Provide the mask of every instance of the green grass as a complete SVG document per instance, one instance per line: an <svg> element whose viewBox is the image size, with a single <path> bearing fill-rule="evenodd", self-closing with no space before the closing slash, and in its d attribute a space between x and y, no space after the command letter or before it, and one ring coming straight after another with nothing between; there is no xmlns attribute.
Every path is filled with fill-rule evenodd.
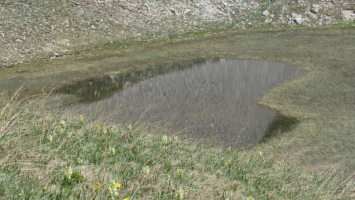
<svg viewBox="0 0 355 200"><path fill-rule="evenodd" d="M48 110L49 102L46 96L40 96L35 98L18 100L2 95L0 101L0 148L1 152L0 163L0 193L2 199L162 199L345 199L350 198L353 183L339 179L330 172L316 172L301 170L284 163L265 157L264 153L257 148L243 149L238 150L215 148L208 145L192 143L186 138L176 135L172 135L162 127L154 127L148 124L131 125L127 124L120 126L99 121L88 122L84 116L57 112Z"/></svg>

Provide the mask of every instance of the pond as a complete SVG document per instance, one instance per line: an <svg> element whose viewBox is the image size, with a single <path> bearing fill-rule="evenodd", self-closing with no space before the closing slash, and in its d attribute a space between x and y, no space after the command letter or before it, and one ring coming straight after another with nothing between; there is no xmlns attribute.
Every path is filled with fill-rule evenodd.
<svg viewBox="0 0 355 200"><path fill-rule="evenodd" d="M217 145L240 147L259 142L270 125L274 126L277 113L257 105L257 100L264 93L280 84L300 76L301 72L297 67L271 61L241 60L216 59L212 60L198 60L175 63L169 65L153 67L145 70L137 70L126 74L110 75L87 80L60 88L61 93L77 95L80 99L79 103L65 107L77 112L96 117L102 116L114 124L147 122L167 126L172 134L177 133L189 134L196 140L212 140Z"/></svg>

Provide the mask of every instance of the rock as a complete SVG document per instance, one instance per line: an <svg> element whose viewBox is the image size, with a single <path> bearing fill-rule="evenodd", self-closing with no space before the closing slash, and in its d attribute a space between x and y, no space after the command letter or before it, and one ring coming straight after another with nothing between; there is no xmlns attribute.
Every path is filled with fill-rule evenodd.
<svg viewBox="0 0 355 200"><path fill-rule="evenodd" d="M320 6L318 4L314 4L314 6L313 4L310 10L310 12L315 13L313 14L317 14L319 11Z"/></svg>
<svg viewBox="0 0 355 200"><path fill-rule="evenodd" d="M268 10L266 10L261 14L266 17L270 15L268 14L270 14Z"/></svg>
<svg viewBox="0 0 355 200"><path fill-rule="evenodd" d="M295 23L300 24L301 24L306 20L303 19L301 14L293 13L292 14L292 19Z"/></svg>

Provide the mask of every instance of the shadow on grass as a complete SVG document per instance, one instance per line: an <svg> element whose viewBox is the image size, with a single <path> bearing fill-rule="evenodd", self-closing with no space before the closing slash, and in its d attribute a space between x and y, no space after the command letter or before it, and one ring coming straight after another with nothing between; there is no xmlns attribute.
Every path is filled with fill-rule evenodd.
<svg viewBox="0 0 355 200"><path fill-rule="evenodd" d="M294 128L299 122L299 120L295 118L291 117L283 116L285 115L278 114L274 119L269 125L263 137L259 142L259 143L263 143L267 142L272 138L276 137L286 132L288 132Z"/></svg>

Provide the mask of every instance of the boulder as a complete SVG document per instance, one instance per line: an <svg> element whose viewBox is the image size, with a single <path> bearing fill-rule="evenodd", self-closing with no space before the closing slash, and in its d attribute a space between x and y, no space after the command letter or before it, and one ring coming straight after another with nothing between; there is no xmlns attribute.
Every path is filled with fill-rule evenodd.
<svg viewBox="0 0 355 200"><path fill-rule="evenodd" d="M293 13L292 14L292 19L295 23L300 24L301 24L305 21L301 14Z"/></svg>

